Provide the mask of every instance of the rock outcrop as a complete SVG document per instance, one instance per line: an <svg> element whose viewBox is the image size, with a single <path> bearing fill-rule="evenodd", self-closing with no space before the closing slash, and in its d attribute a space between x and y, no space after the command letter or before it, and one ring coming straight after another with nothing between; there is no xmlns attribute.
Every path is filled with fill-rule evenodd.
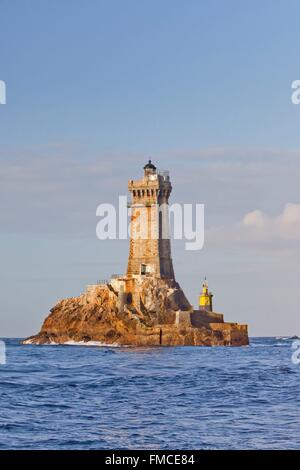
<svg viewBox="0 0 300 470"><path fill-rule="evenodd" d="M178 283L174 280L157 278L152 276L135 276L129 278L125 276L110 280L108 284L93 285L88 287L85 293L77 297L62 300L53 307L43 324L40 333L24 340L24 344L43 344L76 342L87 342L95 341L108 345L157 346L167 346L202 345L206 346L221 345L239 346L248 344L247 325L242 325L235 323L225 323L222 315L218 313L193 310Z"/></svg>

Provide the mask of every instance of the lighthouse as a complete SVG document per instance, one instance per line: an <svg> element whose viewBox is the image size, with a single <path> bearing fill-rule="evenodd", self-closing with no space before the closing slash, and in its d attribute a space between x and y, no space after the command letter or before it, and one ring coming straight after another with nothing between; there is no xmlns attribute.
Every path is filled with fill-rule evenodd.
<svg viewBox="0 0 300 470"><path fill-rule="evenodd" d="M151 276L168 279L174 279L174 273L171 255L171 250L169 232L169 212L168 203L172 188L168 172L159 172L150 159L144 167L144 174L142 178L138 180L130 180L128 184L128 189L131 195L131 202L129 205L131 209L130 242L128 263L127 270L127 276Z"/></svg>
<svg viewBox="0 0 300 470"><path fill-rule="evenodd" d="M205 276L205 279L202 285L202 290L199 297L199 309L212 312L213 311L212 304L212 299L213 295L210 291L209 293L208 284L208 283Z"/></svg>

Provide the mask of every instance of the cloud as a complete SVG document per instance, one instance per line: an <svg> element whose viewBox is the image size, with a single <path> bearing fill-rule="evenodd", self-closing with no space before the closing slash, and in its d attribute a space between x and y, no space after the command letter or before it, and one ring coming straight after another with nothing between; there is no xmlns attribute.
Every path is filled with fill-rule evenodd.
<svg viewBox="0 0 300 470"><path fill-rule="evenodd" d="M235 224L229 226L217 227L208 230L207 235L209 243L225 246L247 245L256 249L259 247L274 250L283 250L288 251L300 248L300 204L290 203L286 203L280 215L270 215L258 209L249 212L244 215L241 221Z"/></svg>
<svg viewBox="0 0 300 470"><path fill-rule="evenodd" d="M218 167L246 165L248 167L253 167L258 164L265 166L275 165L279 164L281 167L284 162L284 166L299 162L300 150L296 149L278 148L261 148L245 147L228 146L224 147L211 147L195 149L177 150L173 150L173 158L184 159L185 163L197 165L197 164L214 166Z"/></svg>
<svg viewBox="0 0 300 470"><path fill-rule="evenodd" d="M12 233L42 233L52 236L60 235L77 236L95 236L95 229L97 220L95 215L96 207L102 202L114 202L119 193L127 194L127 181L130 175L130 168L139 166L134 155L102 154L91 154L82 149L67 148L66 146L50 146L37 149L28 149L17 152L13 151L0 154L0 210L1 216L0 231ZM131 162L126 169L121 166L124 161Z"/></svg>
<svg viewBox="0 0 300 470"><path fill-rule="evenodd" d="M259 210L255 210L246 214L241 223L241 228L246 235L258 240L272 240L276 239L281 240L300 240L300 204L287 203L283 209L282 213L276 216L270 216Z"/></svg>
<svg viewBox="0 0 300 470"><path fill-rule="evenodd" d="M95 236L95 228L97 220L95 214L96 207L102 202L115 203L119 194L127 195L127 179L140 177L147 156L132 152L114 153L95 152L81 146L63 144L23 149L2 149L0 153L0 195L1 231L12 233L41 233L53 236ZM170 169L173 190L170 202L205 203L205 221L207 229L215 227L234 225L256 206L266 213L272 213L287 200L296 201L298 196L298 183L300 176L300 151L283 149L257 149L226 147L215 147L191 150L171 150L150 156L160 169Z"/></svg>

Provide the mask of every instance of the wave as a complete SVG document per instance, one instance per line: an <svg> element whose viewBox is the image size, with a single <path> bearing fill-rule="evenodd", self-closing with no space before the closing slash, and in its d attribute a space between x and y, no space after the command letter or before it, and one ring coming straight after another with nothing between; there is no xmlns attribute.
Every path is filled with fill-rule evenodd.
<svg viewBox="0 0 300 470"><path fill-rule="evenodd" d="M252 338L250 348L175 348L114 348L100 341L74 341L76 338L64 337L68 344L47 348L23 347L18 340L8 341L8 362L1 370L2 382L0 389L1 412L0 421L0 449L66 449L159 448L165 451L171 447L185 448L252 449L299 449L299 392L298 381L300 369L290 361L292 342L273 338ZM206 405L195 407L195 400ZM230 429L229 437L223 430ZM279 342L282 347L273 347ZM262 422L266 423L262 433Z"/></svg>
<svg viewBox="0 0 300 470"><path fill-rule="evenodd" d="M76 341L70 340L62 343L51 341L48 343L39 344L39 345L46 346L58 346L62 345L77 346L101 347L124 347L115 343L111 344L105 343L98 341L86 341L88 342L80 341ZM33 345L38 344L32 339L26 339L28 340L24 340L23 344Z"/></svg>
<svg viewBox="0 0 300 470"><path fill-rule="evenodd" d="M300 339L300 337L296 335L287 337L278 336L274 339L279 340L286 341L291 340L295 340Z"/></svg>

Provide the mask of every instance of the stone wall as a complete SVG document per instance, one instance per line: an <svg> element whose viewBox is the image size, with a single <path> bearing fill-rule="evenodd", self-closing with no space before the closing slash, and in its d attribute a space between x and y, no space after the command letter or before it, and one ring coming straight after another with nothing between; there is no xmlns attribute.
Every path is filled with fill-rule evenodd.
<svg viewBox="0 0 300 470"><path fill-rule="evenodd" d="M220 314L215 312L211 312L203 310L194 310L191 314L191 322L193 326L198 327L203 326L203 324L212 323L222 323L224 322L224 318L223 314Z"/></svg>

